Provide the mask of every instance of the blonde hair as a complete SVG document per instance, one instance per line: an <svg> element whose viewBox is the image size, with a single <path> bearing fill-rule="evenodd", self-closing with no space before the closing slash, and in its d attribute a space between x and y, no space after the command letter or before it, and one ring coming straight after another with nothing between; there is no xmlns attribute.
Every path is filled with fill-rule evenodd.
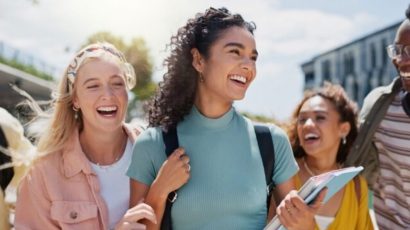
<svg viewBox="0 0 410 230"><path fill-rule="evenodd" d="M51 108L48 115L47 127L41 134L37 146L39 156L43 156L47 154L61 150L67 142L73 133L77 128L81 130L83 126L81 113L80 111L76 112L73 107L73 99L76 89L74 85L77 73L81 66L89 61L102 58L108 54L118 59L120 66L124 72L127 88L130 89L134 87L136 82L136 79L133 67L126 61L124 55L113 46L112 44L104 42L105 43L95 43L87 46L78 52L66 70L64 75L61 80L57 89L58 91L53 93L53 99ZM40 116L45 114L40 112Z"/></svg>

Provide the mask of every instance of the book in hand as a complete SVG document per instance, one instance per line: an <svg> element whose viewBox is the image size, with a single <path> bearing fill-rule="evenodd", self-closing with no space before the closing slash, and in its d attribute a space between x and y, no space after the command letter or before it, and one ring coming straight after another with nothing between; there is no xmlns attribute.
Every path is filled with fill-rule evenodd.
<svg viewBox="0 0 410 230"><path fill-rule="evenodd" d="M323 188L327 187L327 191L323 203L325 203L336 193L341 189L364 168L360 166L358 167L349 167L331 171L312 177L308 179L298 192L298 195L304 200L306 204L311 204L315 199ZM263 230L271 230L284 229L281 225L277 214L266 226Z"/></svg>

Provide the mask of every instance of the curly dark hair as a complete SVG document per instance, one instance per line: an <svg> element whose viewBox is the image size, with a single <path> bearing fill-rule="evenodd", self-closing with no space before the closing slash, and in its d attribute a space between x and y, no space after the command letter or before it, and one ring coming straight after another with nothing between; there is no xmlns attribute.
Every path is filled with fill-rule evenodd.
<svg viewBox="0 0 410 230"><path fill-rule="evenodd" d="M193 59L191 51L195 47L205 59L209 58L210 47L221 35L225 30L234 26L243 27L253 34L253 32L256 27L253 22L247 22L238 14L232 14L225 8L216 9L211 7L203 13L199 13L193 18L189 19L185 25L179 29L176 35L172 36L169 46L171 50L170 56L164 60L164 64L167 68L167 72L163 75L163 81L160 83L155 95L148 105L148 117L149 125L154 127L159 126L166 130L171 127L175 127L190 111L194 103L195 96L197 89L197 85L199 74L192 65Z"/></svg>
<svg viewBox="0 0 410 230"><path fill-rule="evenodd" d="M336 161L341 164L344 163L352 145L357 136L358 132L357 119L357 111L358 111L356 103L350 100L343 88L339 85L334 84L327 82L320 88L315 90L307 91L304 96L304 97L298 105L292 115L290 124L287 130L288 134L295 157L298 158L304 157L306 154L300 143L297 131L298 119L299 114L300 110L305 102L312 97L319 96L331 102L338 113L340 117L340 122L349 122L350 126L351 126L350 131L346 138L346 144L340 144L337 154Z"/></svg>

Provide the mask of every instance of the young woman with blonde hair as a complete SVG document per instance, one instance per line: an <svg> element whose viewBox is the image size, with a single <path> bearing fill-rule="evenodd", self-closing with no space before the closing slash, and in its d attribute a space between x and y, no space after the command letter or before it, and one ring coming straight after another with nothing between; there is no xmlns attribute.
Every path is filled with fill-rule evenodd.
<svg viewBox="0 0 410 230"><path fill-rule="evenodd" d="M128 92L135 84L135 75L132 67L126 60L123 54L112 45L107 43L96 43L88 46L78 52L67 69L59 84L52 109L49 124L45 129L38 142L38 151L41 157L35 161L29 172L20 185L16 207L15 228L20 229L126 229L144 228L144 226L136 221L145 218L155 223L156 219L153 209L149 206L140 202L129 210L130 182L125 173L131 159L133 144L139 132L134 128L124 122L128 103Z"/></svg>

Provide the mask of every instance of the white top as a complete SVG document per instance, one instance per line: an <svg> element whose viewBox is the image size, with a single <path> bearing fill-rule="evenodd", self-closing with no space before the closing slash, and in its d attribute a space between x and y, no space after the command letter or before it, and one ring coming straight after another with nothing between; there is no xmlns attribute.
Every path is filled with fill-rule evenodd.
<svg viewBox="0 0 410 230"><path fill-rule="evenodd" d="M130 182L129 177L125 174L131 161L132 153L132 142L128 140L126 147L122 156L118 161L110 165L98 165L91 162L92 167L95 172L98 176L100 183L100 187L101 195L105 201L108 209L109 227L110 229L114 229L114 228L117 223L123 216L129 207L130 189Z"/></svg>
<svg viewBox="0 0 410 230"><path fill-rule="evenodd" d="M315 215L316 224L317 224L319 229L322 230L326 230L329 226L335 219L335 217L331 217L318 215Z"/></svg>

